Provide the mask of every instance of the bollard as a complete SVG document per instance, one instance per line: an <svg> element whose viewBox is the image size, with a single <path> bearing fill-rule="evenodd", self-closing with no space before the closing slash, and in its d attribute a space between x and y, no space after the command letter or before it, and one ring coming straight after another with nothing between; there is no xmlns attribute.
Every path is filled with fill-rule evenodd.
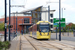
<svg viewBox="0 0 75 50"><path fill-rule="evenodd" d="M69 37L69 33L68 31L68 35Z"/></svg>
<svg viewBox="0 0 75 50"><path fill-rule="evenodd" d="M73 35L73 32L72 33Z"/></svg>
<svg viewBox="0 0 75 50"><path fill-rule="evenodd" d="M75 38L75 31L73 34Z"/></svg>
<svg viewBox="0 0 75 50"><path fill-rule="evenodd" d="M75 30L73 30L73 34L75 38Z"/></svg>

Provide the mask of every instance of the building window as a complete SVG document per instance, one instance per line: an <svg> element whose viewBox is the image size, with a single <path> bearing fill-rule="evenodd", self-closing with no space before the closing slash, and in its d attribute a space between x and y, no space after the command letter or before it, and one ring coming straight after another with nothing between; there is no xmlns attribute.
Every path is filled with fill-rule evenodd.
<svg viewBox="0 0 75 50"><path fill-rule="evenodd" d="M53 28L53 25L51 25L51 28Z"/></svg>
<svg viewBox="0 0 75 50"><path fill-rule="evenodd" d="M39 13L39 22L41 19L41 13Z"/></svg>
<svg viewBox="0 0 75 50"><path fill-rule="evenodd" d="M29 23L29 18L24 18L24 23Z"/></svg>
<svg viewBox="0 0 75 50"><path fill-rule="evenodd" d="M53 23L53 19L51 19L51 23Z"/></svg>
<svg viewBox="0 0 75 50"><path fill-rule="evenodd" d="M50 14L51 17L53 17L53 14Z"/></svg>

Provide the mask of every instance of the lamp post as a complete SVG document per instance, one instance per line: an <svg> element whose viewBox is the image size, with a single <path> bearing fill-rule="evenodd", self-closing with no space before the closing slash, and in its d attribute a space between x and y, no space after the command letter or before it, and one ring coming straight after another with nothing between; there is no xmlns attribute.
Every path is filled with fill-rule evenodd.
<svg viewBox="0 0 75 50"><path fill-rule="evenodd" d="M65 8L62 8L62 19L63 17L63 10L65 10ZM63 26L62 29L63 31ZM63 34L64 36L64 31Z"/></svg>
<svg viewBox="0 0 75 50"><path fill-rule="evenodd" d="M62 8L62 19L63 17L63 10L65 10L65 8Z"/></svg>

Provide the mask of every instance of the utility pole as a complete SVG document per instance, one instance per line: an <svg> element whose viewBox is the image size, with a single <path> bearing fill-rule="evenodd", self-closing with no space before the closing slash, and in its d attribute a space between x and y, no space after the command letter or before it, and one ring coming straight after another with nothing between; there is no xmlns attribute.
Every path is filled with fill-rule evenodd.
<svg viewBox="0 0 75 50"><path fill-rule="evenodd" d="M6 4L7 0L5 0L5 30L4 41L8 40L6 39L7 35L6 37L7 31L7 21L6 23L7 19L7 2Z"/></svg>
<svg viewBox="0 0 75 50"><path fill-rule="evenodd" d="M61 0L59 0L59 41L61 41L61 20L60 22L61 18Z"/></svg>

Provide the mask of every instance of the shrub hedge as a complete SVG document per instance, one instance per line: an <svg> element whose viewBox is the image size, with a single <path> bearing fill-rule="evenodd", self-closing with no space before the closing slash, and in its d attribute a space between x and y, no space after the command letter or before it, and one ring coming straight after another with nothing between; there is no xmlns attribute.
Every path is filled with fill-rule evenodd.
<svg viewBox="0 0 75 50"><path fill-rule="evenodd" d="M1 42L0 40L0 50L4 49L2 48L8 49L10 44L10 42L9 41Z"/></svg>

